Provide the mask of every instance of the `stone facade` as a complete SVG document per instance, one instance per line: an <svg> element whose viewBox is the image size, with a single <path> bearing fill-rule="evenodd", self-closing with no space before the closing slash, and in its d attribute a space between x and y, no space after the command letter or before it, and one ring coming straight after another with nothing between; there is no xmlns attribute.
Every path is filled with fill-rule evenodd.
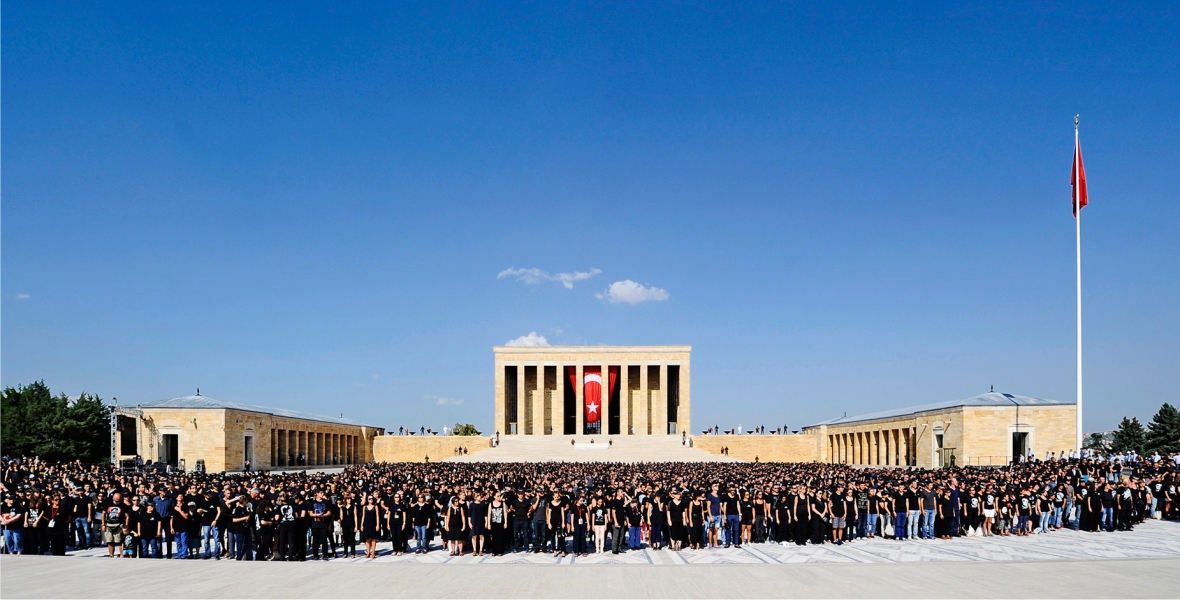
<svg viewBox="0 0 1180 600"><path fill-rule="evenodd" d="M373 460L379 462L428 462L439 462L456 456L455 449L461 447L467 449L467 456L491 448L492 438L481 436L383 435L373 439Z"/></svg>
<svg viewBox="0 0 1180 600"><path fill-rule="evenodd" d="M853 417L807 427L799 435L706 435L693 437L693 446L719 455L722 448L728 448L730 457L746 461L781 462L824 462L858 465L937 468L948 464L982 466L1009 464L1016 452L1017 436L1022 436L1020 447L1043 458L1048 452L1067 453L1075 448L1076 406L1072 404L999 394L987 394L958 403L952 402L937 408L920 407L889 412L889 416Z"/></svg>
<svg viewBox="0 0 1180 600"><path fill-rule="evenodd" d="M124 430L117 433L116 448L123 449L122 436L136 435L135 451L144 461L165 462L190 470L202 459L208 472L243 470L248 451L252 456L252 469L296 468L361 463L373 460L373 440L385 431L381 428L281 416L264 412L223 408L180 408L143 406L134 409L126 408L123 414L135 418L135 433ZM135 454L120 454L119 459L134 458ZM175 456L170 456L169 444L174 444Z"/></svg>
<svg viewBox="0 0 1180 600"><path fill-rule="evenodd" d="M495 347L495 431L504 435L569 435L599 433L607 435L678 435L682 432L691 432L691 346L653 346L515 347ZM603 392L603 417L600 422L601 431L591 431L583 415L584 385L571 385L570 374L571 368L576 382L583 382L586 367L601 367L604 391L611 369L617 370L617 381L610 394Z"/></svg>
<svg viewBox="0 0 1180 600"><path fill-rule="evenodd" d="M1031 399L1043 404L975 406L967 404L877 418L867 417L805 428L803 432L816 434L820 445L817 453L830 462L856 465L937 467L951 465L1003 465L1011 462L1015 454L1030 451L1041 457L1050 452L1068 452L1074 449L1076 425L1076 405Z"/></svg>

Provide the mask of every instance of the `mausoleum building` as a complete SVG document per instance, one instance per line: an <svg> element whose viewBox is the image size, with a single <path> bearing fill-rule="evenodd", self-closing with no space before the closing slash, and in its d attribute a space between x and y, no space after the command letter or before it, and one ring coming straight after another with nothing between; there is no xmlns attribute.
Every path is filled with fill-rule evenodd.
<svg viewBox="0 0 1180 600"><path fill-rule="evenodd" d="M690 346L555 346L533 347L495 346L495 429L500 435L680 435L691 430Z"/></svg>

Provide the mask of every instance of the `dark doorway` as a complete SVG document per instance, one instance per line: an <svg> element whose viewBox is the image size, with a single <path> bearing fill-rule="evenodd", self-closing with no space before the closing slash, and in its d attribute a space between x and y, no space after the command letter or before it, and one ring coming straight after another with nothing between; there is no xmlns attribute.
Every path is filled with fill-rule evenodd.
<svg viewBox="0 0 1180 600"><path fill-rule="evenodd" d="M173 467L179 466L178 434L162 434L160 453L160 461Z"/></svg>
<svg viewBox="0 0 1180 600"><path fill-rule="evenodd" d="M564 385L563 414L563 435L574 435L576 430L576 411L578 408L576 405L576 393L573 382L569 380L568 371L563 368L561 376L568 378Z"/></svg>
<svg viewBox="0 0 1180 600"><path fill-rule="evenodd" d="M1028 450L1028 432L1014 432L1012 435L1012 457L1014 461L1018 460L1020 456L1026 455Z"/></svg>
<svg viewBox="0 0 1180 600"><path fill-rule="evenodd" d="M678 416L679 394L679 386L680 378L678 365L669 365L667 368L667 375L668 379L667 386L667 412L669 424L669 429L668 434L674 434L677 432Z"/></svg>
<svg viewBox="0 0 1180 600"><path fill-rule="evenodd" d="M517 386L518 368L515 366L506 366L504 376L505 417L506 421L504 425L506 435L513 435L518 434L518 409Z"/></svg>

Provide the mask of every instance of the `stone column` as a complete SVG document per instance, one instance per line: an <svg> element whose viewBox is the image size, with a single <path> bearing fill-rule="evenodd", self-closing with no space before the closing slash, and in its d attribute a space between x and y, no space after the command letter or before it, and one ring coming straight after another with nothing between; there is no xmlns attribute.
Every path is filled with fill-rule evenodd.
<svg viewBox="0 0 1180 600"><path fill-rule="evenodd" d="M631 435L631 421L627 414L631 411L631 392L628 388L628 376L627 363L623 363L622 365L618 365L618 435L625 436Z"/></svg>
<svg viewBox="0 0 1180 600"><path fill-rule="evenodd" d="M640 399L639 406L636 407L638 416L637 419L640 423L640 427L636 430L642 435L649 435L650 424L649 415L650 400L649 379L648 367L645 363L641 363L640 368L640 386L639 393Z"/></svg>
<svg viewBox="0 0 1180 600"><path fill-rule="evenodd" d="M555 435L564 435L565 420L565 416L564 412L565 408L564 401L566 380L568 376L564 365L558 364L556 368L557 370L556 388L554 392L553 409L553 413L552 420ZM561 415L559 420L556 415Z"/></svg>
<svg viewBox="0 0 1180 600"><path fill-rule="evenodd" d="M530 391L532 409L533 435L544 435L544 366L539 364L535 369L536 377L536 384L535 389Z"/></svg>
<svg viewBox="0 0 1180 600"><path fill-rule="evenodd" d="M678 419L678 427L689 436L693 435L691 420L691 388L690 363L687 359L680 367L679 372L679 396Z"/></svg>
<svg viewBox="0 0 1180 600"><path fill-rule="evenodd" d="M669 414L668 407L668 393L669 389L667 364L662 363L659 367L660 387L660 397L657 406L659 409L659 416L657 419L659 426L659 435L668 435Z"/></svg>
<svg viewBox="0 0 1180 600"><path fill-rule="evenodd" d="M525 388L525 372L523 363L516 365L517 373L516 389L517 405L517 434L524 435L528 433L529 421L527 417L527 413L525 409L528 403L528 399Z"/></svg>
<svg viewBox="0 0 1180 600"><path fill-rule="evenodd" d="M575 393L576 397L575 406L575 417L576 421L575 430L575 435L584 435L584 411L583 407L584 399L584 365L580 362L576 364L575 377Z"/></svg>

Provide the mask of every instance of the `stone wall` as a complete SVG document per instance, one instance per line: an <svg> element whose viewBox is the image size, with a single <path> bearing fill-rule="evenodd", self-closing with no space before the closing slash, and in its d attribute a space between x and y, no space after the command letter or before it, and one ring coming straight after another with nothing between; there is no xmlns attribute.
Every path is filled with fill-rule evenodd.
<svg viewBox="0 0 1180 600"><path fill-rule="evenodd" d="M144 407L142 417L137 419L137 451L145 461L161 461L160 445L164 435L177 435L179 458L187 470L194 469L198 460L204 460L207 471L214 472L241 470L244 466L246 436L250 436L254 447L252 467L258 469L286 468L288 460L278 456L272 465L272 456L281 449L275 431L302 432L310 466L327 466L344 463L348 457L346 445L349 436L356 440L353 463L369 462L373 459L372 440L383 431L378 428L275 416L270 414L219 408L203 408L193 409ZM320 447L316 445L307 446L308 434L322 441L323 452L314 457L310 451Z"/></svg>
<svg viewBox="0 0 1180 600"><path fill-rule="evenodd" d="M373 439L373 460L377 462L425 462L427 456L430 462L438 462L455 456L455 448L460 447L466 448L469 455L490 448L491 438L483 436L419 436L383 435Z"/></svg>
<svg viewBox="0 0 1180 600"><path fill-rule="evenodd" d="M815 434L795 434L793 435L702 435L693 437L693 447L720 455L722 447L729 447L729 457L752 463L756 458L761 462L811 462L821 460L818 450L820 436Z"/></svg>
<svg viewBox="0 0 1180 600"><path fill-rule="evenodd" d="M1076 447L1076 405L1057 405L1053 406L1030 406L995 408L966 407L963 412L963 419L967 428L969 454L964 455L960 464L1003 464L1012 459L1012 433L1019 431L1029 433L1028 446L1038 457L1044 458L1046 452L1067 453Z"/></svg>

